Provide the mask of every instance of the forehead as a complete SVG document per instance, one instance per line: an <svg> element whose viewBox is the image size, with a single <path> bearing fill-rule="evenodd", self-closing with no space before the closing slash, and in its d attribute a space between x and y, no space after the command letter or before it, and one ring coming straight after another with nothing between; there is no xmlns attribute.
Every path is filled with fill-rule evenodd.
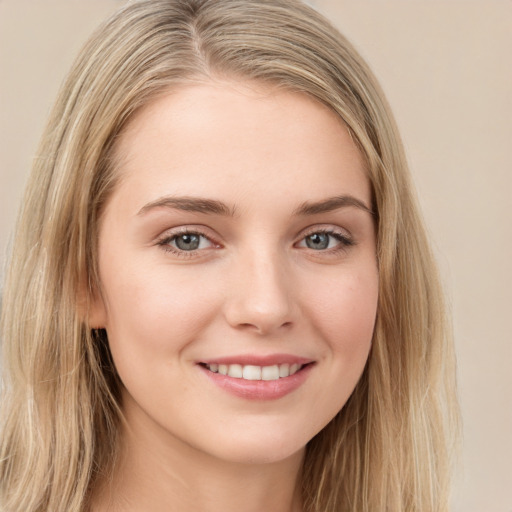
<svg viewBox="0 0 512 512"><path fill-rule="evenodd" d="M141 109L128 125L119 139L117 150L121 187L127 184L138 191L141 201L149 201L166 194L214 196L238 195L238 200L247 199L254 194L286 190L289 195L309 195L308 199L316 200L333 193L333 186L340 193L354 193L370 203L370 189L362 157L342 120L330 109L304 94L251 83L226 82L189 84L168 92Z"/></svg>

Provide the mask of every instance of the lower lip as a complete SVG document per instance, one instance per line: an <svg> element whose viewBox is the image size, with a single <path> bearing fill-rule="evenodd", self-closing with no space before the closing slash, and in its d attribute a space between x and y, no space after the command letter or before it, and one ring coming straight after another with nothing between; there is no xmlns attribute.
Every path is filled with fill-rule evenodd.
<svg viewBox="0 0 512 512"><path fill-rule="evenodd" d="M275 400L283 397L298 389L307 379L314 364L308 364L296 373L290 376L269 381L257 380L247 380L239 378L235 378L213 372L204 367L199 365L199 367L211 381L224 390L238 397L253 400Z"/></svg>

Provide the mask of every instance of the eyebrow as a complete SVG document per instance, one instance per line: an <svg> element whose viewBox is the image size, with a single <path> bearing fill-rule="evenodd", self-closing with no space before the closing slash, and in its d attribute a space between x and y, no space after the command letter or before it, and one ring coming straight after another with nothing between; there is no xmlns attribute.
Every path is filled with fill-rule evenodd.
<svg viewBox="0 0 512 512"><path fill-rule="evenodd" d="M375 215L374 211L362 201L350 195L342 195L329 198L316 202L304 202L294 212L295 215L306 216L331 212L338 209L348 207L354 207L362 210L373 216Z"/></svg>
<svg viewBox="0 0 512 512"><path fill-rule="evenodd" d="M177 197L169 196L160 198L145 205L139 210L138 215L142 215L154 209L163 207L168 208L191 212L211 214L231 217L235 216L236 208L231 208L223 202L216 200L204 198L188 197ZM373 216L374 212L362 201L350 195L342 195L329 198L316 202L304 202L294 211L294 215L299 216L308 216L331 212L338 209L348 207L355 207L369 213Z"/></svg>
<svg viewBox="0 0 512 512"><path fill-rule="evenodd" d="M153 209L163 207L192 212L211 214L226 216L235 216L235 210L230 208L224 203L220 201L211 199L190 197L174 197L170 196L158 199L145 205L139 210L138 215L142 215Z"/></svg>

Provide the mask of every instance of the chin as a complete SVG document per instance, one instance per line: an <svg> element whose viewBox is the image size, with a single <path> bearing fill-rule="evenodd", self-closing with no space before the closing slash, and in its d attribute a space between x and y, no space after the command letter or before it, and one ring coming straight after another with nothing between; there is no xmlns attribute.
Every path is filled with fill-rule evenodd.
<svg viewBox="0 0 512 512"><path fill-rule="evenodd" d="M232 447L224 453L218 455L228 462L246 465L258 465L275 464L297 457L302 457L305 445L295 446L286 446L282 443L276 445L276 443L270 445L262 443L256 444L252 443L234 447Z"/></svg>
<svg viewBox="0 0 512 512"><path fill-rule="evenodd" d="M309 438L302 437L297 435L297 429L292 433L288 429L274 430L268 426L266 429L262 426L257 432L245 431L241 434L237 434L234 430L230 430L228 438L217 439L212 448L208 451L218 458L234 463L256 465L278 463L294 457L301 457Z"/></svg>

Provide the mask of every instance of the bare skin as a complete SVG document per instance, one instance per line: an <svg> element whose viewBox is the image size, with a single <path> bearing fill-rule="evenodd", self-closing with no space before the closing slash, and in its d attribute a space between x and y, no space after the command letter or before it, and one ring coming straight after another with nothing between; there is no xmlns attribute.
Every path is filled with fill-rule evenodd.
<svg viewBox="0 0 512 512"><path fill-rule="evenodd" d="M123 456L117 468L114 481L103 487L94 502L93 512L138 512L142 510L150 510L155 512L186 511L216 512L221 510L227 512L259 512L263 510L271 512L301 512L301 498L297 483L303 451L297 453L285 460L269 464L240 464L236 466L212 458L205 454L198 456L194 449L182 444L170 442L166 452L161 452L161 445L156 446L149 431L140 424L141 430L124 436L122 452Z"/></svg>
<svg viewBox="0 0 512 512"><path fill-rule="evenodd" d="M374 220L371 211L371 191L361 156L343 123L327 108L301 94L270 89L254 84L207 82L184 87L154 101L135 116L119 140L120 182L107 205L99 233L99 268L101 288L91 310L90 324L107 330L114 362L123 383L122 407L126 420L120 447L121 457L113 476L94 496L93 512L187 511L202 512L301 512L300 473L306 445L344 406L362 374L370 348L377 306L378 282Z"/></svg>

